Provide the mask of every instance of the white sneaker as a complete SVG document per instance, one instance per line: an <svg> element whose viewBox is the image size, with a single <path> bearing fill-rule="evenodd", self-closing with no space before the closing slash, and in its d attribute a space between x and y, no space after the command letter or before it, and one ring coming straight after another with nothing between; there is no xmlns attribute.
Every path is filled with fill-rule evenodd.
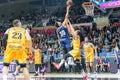
<svg viewBox="0 0 120 80"><path fill-rule="evenodd" d="M65 68L68 69L69 67L69 65L65 63Z"/></svg>
<svg viewBox="0 0 120 80"><path fill-rule="evenodd" d="M41 72L44 72L46 70L42 69Z"/></svg>
<svg viewBox="0 0 120 80"><path fill-rule="evenodd" d="M15 71L13 74L14 76L19 75L19 71Z"/></svg>

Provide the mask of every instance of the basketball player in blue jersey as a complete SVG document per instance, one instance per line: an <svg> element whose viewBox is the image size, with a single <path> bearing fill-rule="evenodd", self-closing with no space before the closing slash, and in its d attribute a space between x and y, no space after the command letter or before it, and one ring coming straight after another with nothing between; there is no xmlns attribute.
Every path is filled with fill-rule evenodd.
<svg viewBox="0 0 120 80"><path fill-rule="evenodd" d="M55 25L57 28L56 33L57 31L58 40L59 44L63 50L63 54L65 54L69 52L71 48L71 43L69 37L69 31L67 27L68 22L69 10L69 9L71 5L68 5L66 8L66 13L65 18L62 24L60 21L57 21L55 24Z"/></svg>

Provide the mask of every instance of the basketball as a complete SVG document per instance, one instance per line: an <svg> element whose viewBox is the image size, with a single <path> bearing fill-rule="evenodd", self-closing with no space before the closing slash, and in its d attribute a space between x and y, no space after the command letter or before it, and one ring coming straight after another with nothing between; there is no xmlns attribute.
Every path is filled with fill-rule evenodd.
<svg viewBox="0 0 120 80"><path fill-rule="evenodd" d="M67 2L67 6L69 6L70 4L70 7L73 3L72 0L68 0Z"/></svg>

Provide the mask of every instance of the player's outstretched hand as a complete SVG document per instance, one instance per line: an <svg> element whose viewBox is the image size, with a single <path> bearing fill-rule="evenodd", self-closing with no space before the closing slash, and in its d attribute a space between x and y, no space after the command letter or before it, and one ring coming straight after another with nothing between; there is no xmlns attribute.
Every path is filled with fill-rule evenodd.
<svg viewBox="0 0 120 80"><path fill-rule="evenodd" d="M72 0L68 0L66 4L68 8L69 7L70 8L73 3Z"/></svg>

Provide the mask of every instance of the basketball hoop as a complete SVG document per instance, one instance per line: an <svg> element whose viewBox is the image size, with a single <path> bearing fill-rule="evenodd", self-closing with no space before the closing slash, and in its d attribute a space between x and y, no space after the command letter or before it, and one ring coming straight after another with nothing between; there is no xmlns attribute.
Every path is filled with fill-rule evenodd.
<svg viewBox="0 0 120 80"><path fill-rule="evenodd" d="M82 5L82 6L84 9L87 16L94 16L94 5L90 2L84 2Z"/></svg>

